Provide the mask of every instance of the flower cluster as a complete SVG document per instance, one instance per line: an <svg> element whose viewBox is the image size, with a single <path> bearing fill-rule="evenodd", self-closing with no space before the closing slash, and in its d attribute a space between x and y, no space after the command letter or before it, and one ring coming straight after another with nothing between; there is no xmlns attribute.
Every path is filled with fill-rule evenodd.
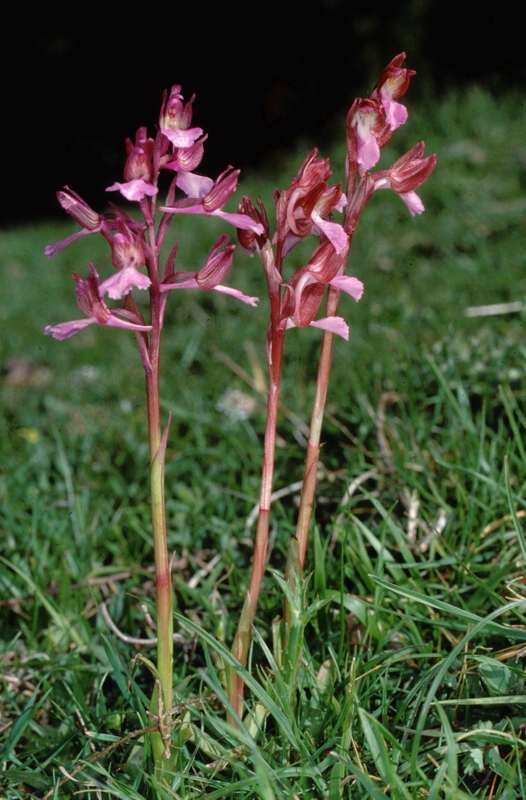
<svg viewBox="0 0 526 800"><path fill-rule="evenodd" d="M315 320L326 286L349 294L358 302L363 292L363 284L356 278L344 275L351 238L364 206L377 189L390 189L399 194L413 216L425 210L414 190L428 178L435 166L436 156L423 157L424 145L419 143L387 170L370 173L380 158L380 150L389 140L394 130L407 120L407 108L397 101L406 91L414 71L401 67L406 53L401 53L384 69L370 97L355 100L347 116L347 194L343 192L341 184L329 185L331 172L328 159L319 159L317 150L313 149L306 158L288 189L275 191L276 231L271 239L266 209L258 198L258 209L245 197L240 205L240 211L262 226L264 233L259 235L252 230L238 231L239 242L249 254L260 253L266 273L271 301L274 307L274 330L269 332L269 351L272 347L271 339L284 329L294 326L314 326L348 338L349 330L344 319L332 315ZM311 234L320 240L308 263L300 268L286 281L283 277L283 259L297 242ZM342 223L334 219L334 213L343 213Z"/></svg>
<svg viewBox="0 0 526 800"><path fill-rule="evenodd" d="M415 71L401 67L406 55L403 51L393 59L383 71L375 88L369 98L357 98L352 105L347 116L347 193L349 206L354 198L353 214L348 216L355 221L367 201L376 189L389 188L400 195L412 215L423 213L424 207L414 190L428 178L437 163L435 154L423 159L424 143L419 143L389 169L372 174L372 181L368 179L368 173L379 161L380 151L390 139L393 132L407 120L408 114L406 107L397 101L407 90ZM355 187L359 175L362 179L362 186Z"/></svg>
<svg viewBox="0 0 526 800"><path fill-rule="evenodd" d="M195 173L202 159L206 136L200 127L191 127L193 98L185 104L180 86L174 85L170 92L163 95L158 132L155 138L149 138L146 127L139 127L134 142L127 138L124 182L116 182L107 188L108 192L118 191L126 200L138 202L144 221L138 222L112 203L113 212L99 215L77 193L66 187L57 193L59 204L82 226L80 231L44 249L49 258L79 238L92 233L101 233L110 245L112 263L116 273L102 282L92 264L88 277L83 281L74 273L77 284L77 303L87 318L45 327L45 332L58 339L68 338L89 324L124 327L144 333L152 330L152 326L162 325L162 316L168 291L184 288L214 289L233 296L254 306L258 299L221 284L232 263L234 247L225 234L220 237L211 249L203 267L195 272L175 272L174 264L177 247L173 247L162 271L159 264L161 248L170 221L175 214L186 213L216 216L254 236L263 234L263 225L245 213L228 213L222 209L236 188L239 172L230 167L215 180ZM158 318L147 325L131 297L132 289L148 290L159 295ZM162 169L174 173L164 206L157 207L158 182ZM108 308L104 300L104 294L114 300L126 297L124 309ZM164 212L157 229L153 226L157 210ZM187 196L175 200L178 190Z"/></svg>

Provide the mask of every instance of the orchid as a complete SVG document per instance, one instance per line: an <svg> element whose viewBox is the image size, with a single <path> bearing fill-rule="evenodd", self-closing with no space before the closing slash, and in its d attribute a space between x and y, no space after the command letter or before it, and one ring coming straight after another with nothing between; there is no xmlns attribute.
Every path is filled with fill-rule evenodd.
<svg viewBox="0 0 526 800"><path fill-rule="evenodd" d="M111 278L102 283L94 266L89 264L90 273L85 280L81 280L77 274L73 272L73 276L77 284L77 303L81 311L86 314L86 318L48 326L44 329L44 333L60 340L68 338L72 336L89 325L96 324L112 327L118 327L141 332L152 330L152 325L145 325L138 315L126 309L109 309L103 299L103 295L107 292L111 297L123 295L111 293L114 289ZM138 285L131 278L128 286Z"/></svg>
<svg viewBox="0 0 526 800"><path fill-rule="evenodd" d="M86 318L47 326L44 333L64 340L93 324L124 328L134 331L145 371L150 455L151 512L155 565L158 646L156 667L152 667L155 683L149 712L158 720L150 738L156 772L160 775L171 766L170 743L171 723L164 721L173 705L173 639L172 592L167 543L164 489L164 462L170 419L162 430L159 389L160 347L166 302L170 293L178 289L216 290L255 307L258 299L222 283L232 264L234 247L226 235L221 235L211 249L202 268L194 272L175 271L177 242L169 250L165 263L161 265L161 254L168 228L177 213L199 213L220 218L256 236L264 233L263 225L247 214L223 212L223 207L236 188L239 171L229 167L214 181L194 173L202 158L206 136L200 127L191 127L193 98L185 104L179 85L163 95L157 135L151 139L143 126L137 130L134 142L127 138L123 182L114 182L106 191L118 191L128 200L138 203L143 220L137 221L114 204L112 213L99 215L76 193L66 187L57 194L61 206L82 226L80 231L45 249L48 258L83 236L94 233L102 234L110 246L114 274L102 281L92 263L88 277L82 280L74 273L77 289L77 303ZM162 169L175 172L160 216L157 201L159 177ZM150 302L149 319L147 324L133 298L134 290L148 290ZM124 299L123 308L109 308L105 301L105 295L112 299ZM187 194L187 198L176 199L177 190Z"/></svg>
<svg viewBox="0 0 526 800"><path fill-rule="evenodd" d="M413 70L400 67L406 57L405 51L395 57L383 70L372 96L379 96L380 100L384 109L387 121L392 131L406 122L408 115L407 108L393 99L404 95L408 89L411 77L417 73Z"/></svg>
<svg viewBox="0 0 526 800"><path fill-rule="evenodd" d="M174 147L181 148L190 147L196 140L202 136L203 131L200 127L189 128L192 117L192 108L195 95L185 104L181 92L181 86L174 84L167 101L166 94L163 98L163 104L161 110L159 125L161 132L171 143Z"/></svg>
<svg viewBox="0 0 526 800"><path fill-rule="evenodd" d="M118 191L129 201L139 201L146 197L152 197L156 195L158 191L157 187L148 182L141 179L134 179L123 183L117 182L106 188L106 191Z"/></svg>
<svg viewBox="0 0 526 800"><path fill-rule="evenodd" d="M228 243L228 235L222 235L211 250L203 267L197 272L173 273L173 281L161 284L160 288L163 293L178 289L192 289L215 290L235 297L243 302L253 306L257 304L259 298L245 295L241 291L219 284L231 267L235 245ZM182 280L176 281L177 277Z"/></svg>
<svg viewBox="0 0 526 800"><path fill-rule="evenodd" d="M330 241L326 241L317 248L308 264L296 271L287 284L282 303L281 318L285 323L287 328L312 326L335 333L348 341L349 327L341 317L332 316L314 320L316 314L323 298L325 286L329 285L347 293L357 302L361 299L364 287L362 282L356 278L339 274L342 264L339 254Z"/></svg>
<svg viewBox="0 0 526 800"><path fill-rule="evenodd" d="M401 196L412 216L424 212L424 205L414 190L424 182L430 176L436 164L436 155L432 155L422 159L425 144L421 141L403 156L388 170L379 171L372 176L374 180L374 189L390 189Z"/></svg>
<svg viewBox="0 0 526 800"><path fill-rule="evenodd" d="M287 254L298 241L314 232L319 235L321 231L332 243L337 252L342 252L347 243L347 236L341 225L325 218L335 209L340 212L346 203L340 184L329 188L328 181L331 175L327 159L317 159L318 150L314 147L301 166L297 176L293 180L290 188L282 192L278 192L275 196L277 225L275 240L283 239L283 255Z"/></svg>
<svg viewBox="0 0 526 800"><path fill-rule="evenodd" d="M383 71L370 97L365 99L357 98L352 105L347 117L349 156L351 160L355 160L361 171L371 170L378 163L381 148L389 141L394 130L407 120L407 108L393 99L404 95L408 88L411 77L417 73L413 70L400 67L407 55L403 52L394 58Z"/></svg>
<svg viewBox="0 0 526 800"><path fill-rule="evenodd" d="M250 230L257 234L263 233L263 226L244 214L224 212L223 207L236 188L240 170L234 170L229 166L214 182L209 178L188 172L179 173L175 183L189 196L184 200L177 201L174 206L161 206L160 210L170 214L196 214L219 217L239 229Z"/></svg>
<svg viewBox="0 0 526 800"><path fill-rule="evenodd" d="M286 189L274 191L275 228L261 199L243 198L236 213L223 210L237 188L240 170L229 166L215 179L197 173L208 135L192 124L194 95L185 103L179 84L163 94L156 137L149 137L146 127L138 128L134 141L127 139L123 182L116 181L106 189L137 203L140 216L137 220L113 203L111 213L99 215L75 192L66 187L57 194L61 206L81 227L80 231L45 249L49 258L85 234L100 233L109 245L114 272L103 281L92 263L84 281L75 272L77 303L85 318L46 327L44 333L63 340L92 324L133 330L145 371L150 465L151 509L156 586L157 664L142 660L151 671L155 684L148 713L156 721L150 739L156 778L163 779L176 771L171 742L174 708L172 579L168 554L165 503L164 468L171 416L162 425L160 390L161 337L168 299L178 290L218 291L253 307L259 300L223 283L232 266L235 247L226 234L219 235L199 270L177 269L178 243L168 244L167 235L181 213L215 217L235 227L241 247L250 255L259 255L267 284L270 312L267 334L268 396L257 526L251 575L232 648L233 658L224 659L229 721L236 726L243 713L244 678L267 557L282 370L287 330L311 326L322 331L317 383L307 445L304 476L295 535L291 537L285 572L287 584L282 643L284 653L292 636L291 598L299 597L314 499L324 410L327 394L334 336L349 340L349 324L337 311L342 292L360 302L365 289L361 279L347 274L347 263L354 232L365 206L377 190L388 189L400 195L413 216L425 209L415 190L431 175L436 163L436 155L424 157L424 143L419 142L389 168L375 171L382 149L407 117L407 108L397 101L405 93L415 71L401 67L406 53L400 53L386 66L370 96L354 100L346 117L346 185L333 183L330 162L313 147ZM287 258L300 240L313 247L301 266L289 268ZM138 290L149 292L149 312L146 322L133 297ZM161 171L165 169L169 184L163 205L158 200ZM109 308L104 297L124 301L121 308ZM289 667L277 657L278 665L285 672Z"/></svg>

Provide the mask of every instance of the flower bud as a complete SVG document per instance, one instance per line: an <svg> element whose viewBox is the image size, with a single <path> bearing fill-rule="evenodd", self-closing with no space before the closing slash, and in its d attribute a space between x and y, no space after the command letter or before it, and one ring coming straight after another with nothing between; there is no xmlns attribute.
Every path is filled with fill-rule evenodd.
<svg viewBox="0 0 526 800"><path fill-rule="evenodd" d="M147 137L146 127L142 127L138 129L134 145L129 138L126 141L126 148L128 155L124 170L124 177L126 181L139 180L150 182L153 174L152 158L153 156L154 140Z"/></svg>
<svg viewBox="0 0 526 800"><path fill-rule="evenodd" d="M57 197L60 204L64 210L68 213L86 230L95 232L99 230L102 219L100 215L96 212L75 192L66 186L66 191L61 190L57 192Z"/></svg>
<svg viewBox="0 0 526 800"><path fill-rule="evenodd" d="M202 200L202 205L204 210L209 213L222 208L236 188L240 171L239 169L235 170L230 166L216 179L211 189Z"/></svg>
<svg viewBox="0 0 526 800"><path fill-rule="evenodd" d="M208 255L205 264L200 271L196 274L196 279L200 289L213 289L219 284L224 276L229 270L233 260L233 252L236 246L232 243L228 243L228 235L224 234L218 239ZM221 251L223 244L227 246Z"/></svg>
<svg viewBox="0 0 526 800"><path fill-rule="evenodd" d="M269 227L268 218L263 204L259 196L257 202L260 210L258 211L248 197L244 196L239 206L239 212L248 216L255 222L261 224L264 230L263 235L257 235L252 229L237 229L238 240L245 251L246 251L252 256L256 251L257 247L262 248L269 236Z"/></svg>
<svg viewBox="0 0 526 800"><path fill-rule="evenodd" d="M384 68L376 85L376 90L382 94L395 98L403 96L409 87L410 79L413 75L416 75L416 71L400 67L406 57L406 53L403 52L398 55Z"/></svg>
<svg viewBox="0 0 526 800"><path fill-rule="evenodd" d="M163 104L163 108L161 109L160 128L171 129L179 129L184 130L190 127L193 112L192 107L195 96L194 94L188 102L184 104L180 85L173 85L170 91L170 95L167 102Z"/></svg>

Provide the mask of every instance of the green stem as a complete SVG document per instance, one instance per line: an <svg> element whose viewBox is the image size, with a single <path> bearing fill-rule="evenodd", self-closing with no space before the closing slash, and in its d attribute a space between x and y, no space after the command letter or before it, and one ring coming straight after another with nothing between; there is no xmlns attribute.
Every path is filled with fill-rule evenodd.
<svg viewBox="0 0 526 800"><path fill-rule="evenodd" d="M160 323L160 294L157 286L152 286L150 292L152 329L149 349L150 365L146 370L146 384L151 477L151 504L156 584L156 608L158 645L157 664L161 695L161 703L159 703L159 689L157 685L154 690L149 711L157 717L160 709L163 716L172 708L173 682L172 664L173 660L173 620L171 574L167 546L164 486L165 441L161 432L159 387ZM156 771L161 771L168 765L165 745L160 730L169 738L170 730L167 717L159 720L159 731L151 734L151 742Z"/></svg>

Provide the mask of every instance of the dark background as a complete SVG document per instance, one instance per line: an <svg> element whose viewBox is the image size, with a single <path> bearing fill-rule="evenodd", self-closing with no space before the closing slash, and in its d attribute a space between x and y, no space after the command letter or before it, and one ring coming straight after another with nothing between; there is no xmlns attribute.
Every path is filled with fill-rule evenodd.
<svg viewBox="0 0 526 800"><path fill-rule="evenodd" d="M100 211L109 199L103 189L123 176L124 140L144 124L154 133L163 89L181 83L185 99L196 93L193 122L209 133L202 170L213 178L229 164L242 168L261 165L276 149L289 147L300 134L313 136L322 147L356 95L366 96L372 89L381 69L400 51L407 51L406 65L419 73L411 86L411 102L433 102L448 91L478 81L495 93L526 84L523 36L516 3L449 3L437 0L417 0L396 4L392 2L352 3L347 0L321 0L312 4L287 3L223 4L210 14L200 3L159 13L104 10L94 15L50 12L4 24L2 57L3 109L1 130L4 184L0 221L4 225L61 215L54 192L66 183Z"/></svg>

